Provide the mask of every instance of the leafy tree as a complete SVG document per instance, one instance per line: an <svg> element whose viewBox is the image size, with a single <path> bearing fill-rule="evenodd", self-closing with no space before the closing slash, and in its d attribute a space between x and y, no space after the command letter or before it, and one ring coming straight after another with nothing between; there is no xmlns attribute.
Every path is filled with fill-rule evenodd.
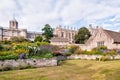
<svg viewBox="0 0 120 80"><path fill-rule="evenodd" d="M53 30L49 24L46 24L44 28L42 29L44 37L45 37L45 40L43 41L50 42L51 37L53 37Z"/></svg>
<svg viewBox="0 0 120 80"><path fill-rule="evenodd" d="M89 39L89 38L91 35L88 29L84 27L83 27L81 28L80 28L78 32L75 36L75 43L80 44L84 44L87 39Z"/></svg>
<svg viewBox="0 0 120 80"><path fill-rule="evenodd" d="M36 41L41 42L42 42L43 38L41 36L37 36L37 38L36 36L34 42L38 42Z"/></svg>

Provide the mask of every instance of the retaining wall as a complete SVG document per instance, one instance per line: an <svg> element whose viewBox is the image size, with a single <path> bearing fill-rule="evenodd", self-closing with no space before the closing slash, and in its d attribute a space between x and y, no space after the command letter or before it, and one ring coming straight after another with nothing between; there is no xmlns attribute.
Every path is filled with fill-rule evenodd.
<svg viewBox="0 0 120 80"><path fill-rule="evenodd" d="M68 56L67 59L80 59L93 60L99 59L103 57L103 55L70 55L72 56ZM107 55L106 57L111 60L116 59L120 59L120 55L114 55L110 56L112 55Z"/></svg>
<svg viewBox="0 0 120 80"><path fill-rule="evenodd" d="M19 60L21 59L17 60L10 60L0 61L0 70L4 70L15 69L20 69L30 67L41 67L45 66L43 67L48 66L57 66L57 59L55 58L51 58L53 59L29 59Z"/></svg>

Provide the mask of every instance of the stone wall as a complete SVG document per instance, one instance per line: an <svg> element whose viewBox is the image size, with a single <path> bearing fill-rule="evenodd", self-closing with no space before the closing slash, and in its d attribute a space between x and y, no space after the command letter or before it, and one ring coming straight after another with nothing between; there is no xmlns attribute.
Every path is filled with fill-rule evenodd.
<svg viewBox="0 0 120 80"><path fill-rule="evenodd" d="M99 60L104 56L102 55L70 55L72 56L68 56L67 59L81 59L90 60L94 60L99 59ZM107 55L106 57L110 60L116 59L120 59L120 55L111 55L113 56Z"/></svg>
<svg viewBox="0 0 120 80"><path fill-rule="evenodd" d="M2 71L3 70L7 70L20 69L31 67L39 67L52 66L57 66L57 59L55 58L51 58L53 59L31 59L17 60L10 60L0 61L0 70Z"/></svg>

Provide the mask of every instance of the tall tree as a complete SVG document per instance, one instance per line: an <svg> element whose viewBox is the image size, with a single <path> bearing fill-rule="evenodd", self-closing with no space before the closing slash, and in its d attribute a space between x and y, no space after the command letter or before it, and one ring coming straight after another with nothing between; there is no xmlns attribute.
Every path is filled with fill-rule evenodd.
<svg viewBox="0 0 120 80"><path fill-rule="evenodd" d="M45 37L45 40L43 41L50 42L51 37L53 37L53 28L50 28L52 27L48 24L47 23L43 29L42 29L44 37Z"/></svg>
<svg viewBox="0 0 120 80"><path fill-rule="evenodd" d="M87 39L89 39L89 38L91 35L89 31L86 27L83 27L79 29L77 34L75 36L75 43L80 44L84 44Z"/></svg>
<svg viewBox="0 0 120 80"><path fill-rule="evenodd" d="M35 37L34 42L40 41L38 42L40 42L44 39L40 36L36 36L38 37Z"/></svg>

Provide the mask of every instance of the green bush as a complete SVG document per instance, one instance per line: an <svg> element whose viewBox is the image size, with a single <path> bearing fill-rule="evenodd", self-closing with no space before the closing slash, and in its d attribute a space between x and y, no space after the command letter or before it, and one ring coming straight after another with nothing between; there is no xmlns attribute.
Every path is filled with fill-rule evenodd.
<svg viewBox="0 0 120 80"><path fill-rule="evenodd" d="M3 45L0 44L0 50L1 52L4 48Z"/></svg>
<svg viewBox="0 0 120 80"><path fill-rule="evenodd" d="M1 44L11 44L11 41L7 40L3 40L2 42L1 40Z"/></svg>
<svg viewBox="0 0 120 80"><path fill-rule="evenodd" d="M73 53L69 52L65 52L64 54L65 56L69 56Z"/></svg>
<svg viewBox="0 0 120 80"><path fill-rule="evenodd" d="M105 46L100 46L99 49L106 50L108 48Z"/></svg>
<svg viewBox="0 0 120 80"><path fill-rule="evenodd" d="M36 59L45 58L52 58L53 56L53 54L52 53L48 53L44 55L38 55L40 56L37 55L31 56L28 58L38 58Z"/></svg>
<svg viewBox="0 0 120 80"><path fill-rule="evenodd" d="M80 46L73 45L71 47L70 45L69 51L73 54L79 47Z"/></svg>
<svg viewBox="0 0 120 80"><path fill-rule="evenodd" d="M86 51L86 50L82 52L84 53L82 54L94 55L102 55L104 53L99 50L98 50Z"/></svg>
<svg viewBox="0 0 120 80"><path fill-rule="evenodd" d="M0 54L0 56L5 56L13 54L13 51L1 51Z"/></svg>
<svg viewBox="0 0 120 80"><path fill-rule="evenodd" d="M100 61L106 61L110 60L109 57L110 56L104 55L106 56L102 56L100 59Z"/></svg>
<svg viewBox="0 0 120 80"><path fill-rule="evenodd" d="M83 54L83 51L81 49L77 49L74 53L75 54Z"/></svg>
<svg viewBox="0 0 120 80"><path fill-rule="evenodd" d="M99 46L101 47L96 47L91 50L106 50L108 48L105 46Z"/></svg>
<svg viewBox="0 0 120 80"><path fill-rule="evenodd" d="M117 52L113 50L110 50L110 51L105 54L111 55L113 55L117 54Z"/></svg>
<svg viewBox="0 0 120 80"><path fill-rule="evenodd" d="M50 45L50 43L46 42L36 42L36 45L39 46Z"/></svg>
<svg viewBox="0 0 120 80"><path fill-rule="evenodd" d="M6 60L15 59L15 60L19 58L18 56L11 54L12 55L0 56L0 60Z"/></svg>

